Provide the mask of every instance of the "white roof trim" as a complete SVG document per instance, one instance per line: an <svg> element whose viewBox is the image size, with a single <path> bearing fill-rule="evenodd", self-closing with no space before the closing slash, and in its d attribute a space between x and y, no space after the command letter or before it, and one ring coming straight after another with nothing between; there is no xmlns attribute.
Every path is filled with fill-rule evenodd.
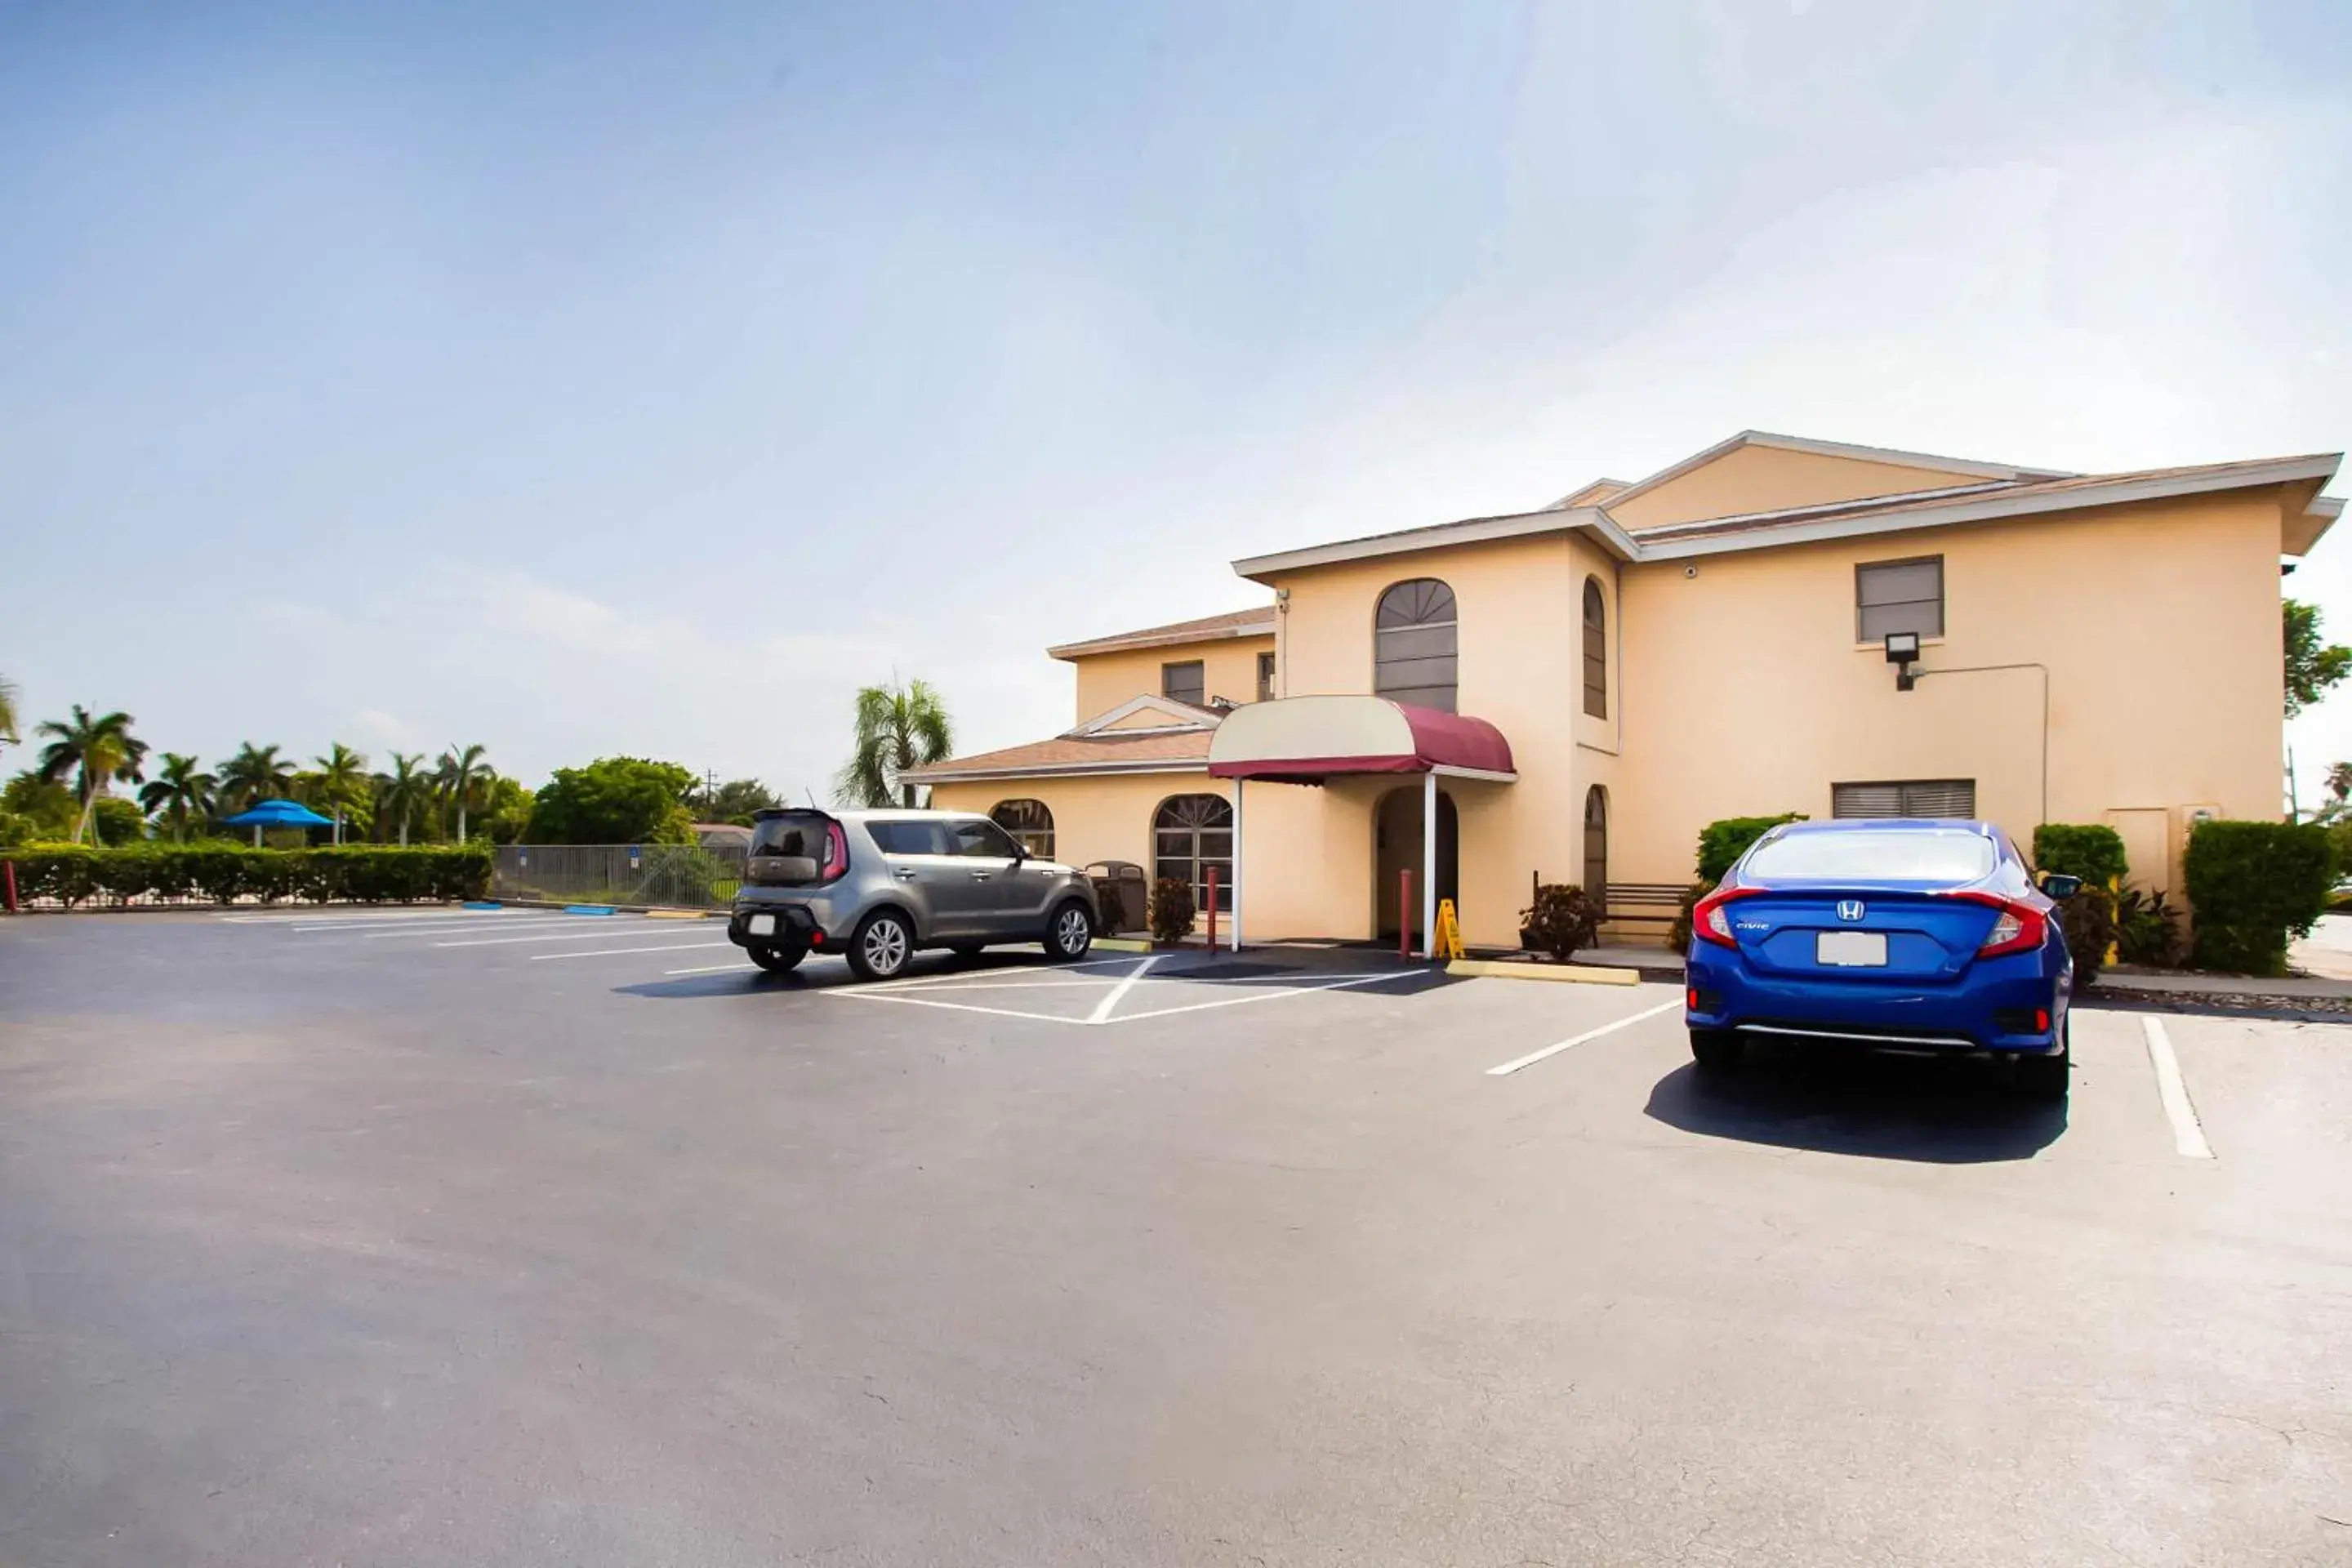
<svg viewBox="0 0 2352 1568"><path fill-rule="evenodd" d="M1065 734L1069 737L1087 737L1107 732L1123 735L1133 735L1215 730L1222 716L1157 694L1141 694L1115 708L1081 722ZM1160 713L1173 721L1167 725L1116 730L1110 728L1119 721L1146 710Z"/></svg>
<svg viewBox="0 0 2352 1568"><path fill-rule="evenodd" d="M1117 634L1050 647L1045 650L1050 658L1067 660L1109 654L1270 636L1276 634L1276 609L1267 605L1261 619L1206 630L1180 628L1146 633Z"/></svg>
<svg viewBox="0 0 2352 1568"><path fill-rule="evenodd" d="M1022 778L1164 773L1206 773L1206 758L1192 759L1136 760L1122 762L1087 761L961 769L926 768L907 770L899 775L908 782L926 784Z"/></svg>
<svg viewBox="0 0 2352 1568"><path fill-rule="evenodd" d="M1612 504L1632 500L1743 447L1758 446L1819 456L1866 461L1990 479L2053 479L2076 477L2065 471L2031 468L1907 451L1777 434L1748 429L1643 479L1605 499Z"/></svg>
<svg viewBox="0 0 2352 1568"><path fill-rule="evenodd" d="M1841 517L1659 541L1629 532L1599 507L1471 520L1234 561L1237 574L1263 582L1285 573L1328 564L1553 532L1585 531L1624 563L1673 560L1990 520L2332 478L2343 455L2320 454L2230 468L2137 479L2126 477L2064 490L2037 492L1959 487L1949 503L1895 512ZM1899 494L1873 500L1877 504L1900 505L1911 499ZM2333 501L2340 511L2341 500L2322 497L2313 507Z"/></svg>
<svg viewBox="0 0 2352 1568"><path fill-rule="evenodd" d="M2333 475L2340 459L2336 454L2243 466L2224 473L2200 472L2116 480L2058 491L1999 492L1887 515L1839 518L1741 531L1718 537L1706 535L1640 542L1638 560L1664 561L2069 510L2326 478Z"/></svg>
<svg viewBox="0 0 2352 1568"><path fill-rule="evenodd" d="M2340 517L2346 504L2344 497L2317 496L2306 509L2306 514L2332 521Z"/></svg>

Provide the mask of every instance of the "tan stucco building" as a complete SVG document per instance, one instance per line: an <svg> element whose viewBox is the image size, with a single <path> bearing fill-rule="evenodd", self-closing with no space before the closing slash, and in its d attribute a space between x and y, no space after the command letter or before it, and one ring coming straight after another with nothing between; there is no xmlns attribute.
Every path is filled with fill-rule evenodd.
<svg viewBox="0 0 2352 1568"><path fill-rule="evenodd" d="M1263 607L1050 648L1076 668L1077 725L1055 739L940 763L918 773L938 805L991 811L1065 861L1129 860L1202 889L1213 867L1229 909L1240 839L1240 921L1251 938L1367 938L1424 923L1424 900L1454 897L1471 945L1510 946L1533 879L1608 885L1612 910L1637 915L1692 876L1695 835L1710 819L1754 814L1979 816L2025 841L2040 821L2110 822L2125 836L2137 880L2176 889L2186 826L2199 816L2275 818L2282 795L2281 559L2309 551L2342 507L2322 495L2340 453L2081 476L1748 432L1633 484L1601 479L1534 512L1455 521L1244 559L1234 570L1270 593ZM1907 690L1885 643L1919 637ZM1629 921L1614 935L1660 931Z"/></svg>

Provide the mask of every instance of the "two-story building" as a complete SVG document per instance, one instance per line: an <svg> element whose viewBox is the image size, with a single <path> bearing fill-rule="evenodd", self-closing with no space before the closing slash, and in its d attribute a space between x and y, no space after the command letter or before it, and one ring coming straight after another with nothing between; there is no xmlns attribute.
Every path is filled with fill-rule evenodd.
<svg viewBox="0 0 2352 1568"><path fill-rule="evenodd" d="M1271 596L1262 607L1049 648L1076 668L1077 724L1055 739L945 762L914 773L941 806L990 811L1035 847L1069 861L1129 860L1205 891L1210 868L1251 938L1366 938L1426 929L1428 905L1453 897L1471 945L1511 946L1533 880L1652 889L1691 880L1695 835L1710 819L1743 815L1979 816L2026 840L2041 821L2109 822L2123 833L2138 882L2176 889L2187 826L2200 816L2275 818L2282 796L2281 559L2310 551L2342 507L2322 495L2340 453L2087 476L1747 432L1632 484L1600 479L1546 507L1289 550L1234 563ZM1918 639L1916 661L1890 664L1888 637Z"/></svg>

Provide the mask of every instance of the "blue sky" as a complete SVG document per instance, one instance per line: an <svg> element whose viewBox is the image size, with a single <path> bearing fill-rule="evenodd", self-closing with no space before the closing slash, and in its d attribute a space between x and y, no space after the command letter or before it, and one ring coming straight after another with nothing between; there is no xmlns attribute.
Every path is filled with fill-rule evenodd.
<svg viewBox="0 0 2352 1568"><path fill-rule="evenodd" d="M2352 444L2345 238L2352 101L2340 84L2352 14L2329 5L1958 4L1349 4L430 6L0 5L0 663L36 719L77 701L131 710L152 744L217 758L243 740L426 752L473 740L524 779L602 753L647 753L820 794L842 751L851 690L896 671L941 686L970 745L1009 744L1068 724L1070 678L1043 645L1251 603L1229 560L1293 543L1541 503L1601 473L1631 479L1746 426L2082 470L2337 448ZM2352 641L2352 536L2330 542L2294 581ZM2351 695L2294 727L2305 773L2352 753Z"/></svg>

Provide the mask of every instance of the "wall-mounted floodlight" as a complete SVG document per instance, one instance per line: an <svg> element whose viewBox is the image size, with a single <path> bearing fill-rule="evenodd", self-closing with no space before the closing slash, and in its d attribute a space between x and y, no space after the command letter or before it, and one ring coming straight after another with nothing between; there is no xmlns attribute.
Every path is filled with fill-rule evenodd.
<svg viewBox="0 0 2352 1568"><path fill-rule="evenodd" d="M1920 640L1917 633L1890 633L1884 638L1886 661L1897 665L1897 691L1908 691L1914 688L1916 677L1913 668L1919 657Z"/></svg>

